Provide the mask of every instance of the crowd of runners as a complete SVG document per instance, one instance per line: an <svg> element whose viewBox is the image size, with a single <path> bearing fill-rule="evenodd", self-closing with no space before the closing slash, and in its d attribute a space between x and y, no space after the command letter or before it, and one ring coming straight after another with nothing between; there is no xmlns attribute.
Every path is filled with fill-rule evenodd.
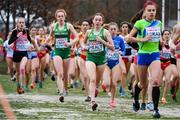
<svg viewBox="0 0 180 120"><path fill-rule="evenodd" d="M82 20L80 28L75 29L73 25L66 21L66 12L62 9L58 9L55 13L55 20L47 27L38 27L31 26L29 29L25 27L25 18L19 17L17 20L16 28L10 32L4 44L6 51L6 59L11 80L16 81L17 87L17 93L21 94L36 87L42 88L45 80L46 73L50 74L52 80L57 82L57 86L60 102L63 102L67 99L63 98L68 95L68 87L80 79L82 87L85 91L85 102L90 102L93 111L97 109L98 105L95 99L98 93L99 85L110 97L109 107L117 107L116 99L118 91L122 97L127 95L126 87L131 91L133 100L133 110L135 111L148 109L153 112L154 110L153 117L160 118L158 107L159 101L164 104L168 102L166 99L167 93L170 87L172 99L176 101L176 94L179 87L180 59L180 25L178 24L171 30L161 30L161 21L155 19L156 16L157 4L151 1L147 1L144 5L143 11L135 21L133 25L125 21L118 25L114 21L104 25L104 16L100 13L96 13L91 20ZM160 99L160 85L164 84L162 95L162 99ZM139 94L141 93L142 104L139 101ZM127 82L127 75L129 79ZM146 95L148 99L146 101Z"/></svg>

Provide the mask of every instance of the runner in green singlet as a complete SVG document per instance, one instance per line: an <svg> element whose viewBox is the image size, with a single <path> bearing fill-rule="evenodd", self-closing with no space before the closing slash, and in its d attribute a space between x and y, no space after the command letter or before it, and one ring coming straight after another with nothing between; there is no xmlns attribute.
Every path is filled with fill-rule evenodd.
<svg viewBox="0 0 180 120"><path fill-rule="evenodd" d="M65 22L66 14L65 10L63 9L59 9L55 12L55 16L57 20L57 22L52 24L50 27L50 36L54 37L54 56L53 60L55 69L57 73L57 84L60 96L59 100L61 101L59 102L64 102L64 81L67 81L68 79L68 72L70 59L70 47L75 44L78 40L78 33L77 33L72 25L72 24ZM70 42L70 33L72 33L75 37L75 39L74 40Z"/></svg>
<svg viewBox="0 0 180 120"><path fill-rule="evenodd" d="M87 31L85 35L84 39L82 42L82 47L83 49L87 49L84 43L87 43L88 48L86 66L87 70L89 78L90 78L89 92L90 98L91 96L92 109L93 111L96 110L97 106L98 106L95 101L95 90L97 85L101 79L102 77L105 66L106 61L105 52L105 46L112 50L114 50L114 47L111 35L110 35L109 31L103 28L102 27L104 16L100 13L96 13L93 18L93 22L94 26L92 29Z"/></svg>

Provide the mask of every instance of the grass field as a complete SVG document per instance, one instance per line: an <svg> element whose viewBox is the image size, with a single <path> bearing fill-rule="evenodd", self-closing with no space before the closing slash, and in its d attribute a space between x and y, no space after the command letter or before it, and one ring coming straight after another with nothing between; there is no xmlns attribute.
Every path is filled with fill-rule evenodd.
<svg viewBox="0 0 180 120"><path fill-rule="evenodd" d="M115 109L109 108L108 104L109 100L109 96L100 89L100 93L97 99L97 103L99 103L98 111L92 111L89 103L85 103L84 100L85 98L84 93L81 89L81 87L77 88L73 88L69 89L69 95L65 99L65 103L60 103L58 100L58 96L55 83L48 78L45 80L44 85L42 89L36 88L22 95L18 95L16 92L16 86L15 82L10 81L8 75L4 75L0 74L0 84L2 85L13 110L18 120L34 120L32 119L44 120L48 119L49 120L57 119L68 120L109 120L132 119L152 119L152 112L147 111L149 110L134 112L132 109L132 102L128 93L127 97L121 98L118 93L118 105ZM180 102L173 102L171 98L169 92L167 97L168 103L166 106L160 104L160 112L162 115L162 119L180 119ZM0 120L6 119L4 111L0 105ZM6 68L4 63L1 63L0 66L3 72L6 73ZM180 94L178 91L177 99L180 100Z"/></svg>

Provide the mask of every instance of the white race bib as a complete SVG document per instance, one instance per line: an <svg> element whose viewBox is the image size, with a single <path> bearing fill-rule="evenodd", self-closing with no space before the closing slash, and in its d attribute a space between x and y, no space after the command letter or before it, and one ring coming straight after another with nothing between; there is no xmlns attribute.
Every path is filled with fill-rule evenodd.
<svg viewBox="0 0 180 120"><path fill-rule="evenodd" d="M23 37L19 37L16 41L16 50L21 51L27 51L29 48L31 44L30 43L27 38Z"/></svg>
<svg viewBox="0 0 180 120"><path fill-rule="evenodd" d="M67 38L56 38L56 48L67 48L65 44L65 43L67 40Z"/></svg>
<svg viewBox="0 0 180 120"><path fill-rule="evenodd" d="M161 52L161 57L165 58L166 59L170 59L171 53L169 49L163 48Z"/></svg>
<svg viewBox="0 0 180 120"><path fill-rule="evenodd" d="M146 36L149 35L153 38L149 41L152 42L159 42L160 41L161 31L159 27L147 27L146 30Z"/></svg>
<svg viewBox="0 0 180 120"><path fill-rule="evenodd" d="M114 51L108 49L106 55L107 55L107 59L110 60L119 60L119 50L117 49Z"/></svg>
<svg viewBox="0 0 180 120"><path fill-rule="evenodd" d="M90 41L88 45L89 48L89 52L92 53L96 53L104 51L104 47L103 44L98 41Z"/></svg>

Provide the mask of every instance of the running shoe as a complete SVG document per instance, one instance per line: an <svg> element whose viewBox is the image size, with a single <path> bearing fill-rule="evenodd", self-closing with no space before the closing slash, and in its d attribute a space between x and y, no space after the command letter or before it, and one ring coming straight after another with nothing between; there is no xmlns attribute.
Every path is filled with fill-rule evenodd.
<svg viewBox="0 0 180 120"><path fill-rule="evenodd" d="M117 104L116 100L111 100L109 104L111 108L112 107L116 107L117 105Z"/></svg>
<svg viewBox="0 0 180 120"><path fill-rule="evenodd" d="M23 88L26 92L30 92L29 87L25 85L24 84Z"/></svg>
<svg viewBox="0 0 180 120"><path fill-rule="evenodd" d="M75 81L73 85L76 89L77 88L79 87L79 82L77 81Z"/></svg>
<svg viewBox="0 0 180 120"><path fill-rule="evenodd" d="M177 102L176 95L175 93L171 95L173 100L176 102Z"/></svg>
<svg viewBox="0 0 180 120"><path fill-rule="evenodd" d="M84 85L82 88L82 91L86 90L85 89Z"/></svg>
<svg viewBox="0 0 180 120"><path fill-rule="evenodd" d="M171 94L171 96L174 101L177 102L175 90L175 85L173 84L171 84L171 90L170 88Z"/></svg>
<svg viewBox="0 0 180 120"><path fill-rule="evenodd" d="M34 89L36 85L35 82L32 82L30 86L31 89Z"/></svg>
<svg viewBox="0 0 180 120"><path fill-rule="evenodd" d="M10 80L15 82L16 80L16 76L14 74L13 77L12 76Z"/></svg>
<svg viewBox="0 0 180 120"><path fill-rule="evenodd" d="M122 86L120 84L119 88L119 92L121 95L122 90Z"/></svg>
<svg viewBox="0 0 180 120"><path fill-rule="evenodd" d="M70 84L70 88L73 88L73 84Z"/></svg>
<svg viewBox="0 0 180 120"><path fill-rule="evenodd" d="M39 81L39 80L38 76L36 76L35 81L36 85Z"/></svg>
<svg viewBox="0 0 180 120"><path fill-rule="evenodd" d="M95 101L92 101L91 104L93 112L94 111L97 109L98 105Z"/></svg>
<svg viewBox="0 0 180 120"><path fill-rule="evenodd" d="M64 96L61 96L60 95L59 100L61 103L64 102Z"/></svg>
<svg viewBox="0 0 180 120"><path fill-rule="evenodd" d="M165 105L166 103L167 105L167 101L166 98L162 98L161 101L161 103Z"/></svg>
<svg viewBox="0 0 180 120"><path fill-rule="evenodd" d="M97 87L95 90L95 97L97 97L99 93L99 91Z"/></svg>
<svg viewBox="0 0 180 120"><path fill-rule="evenodd" d="M42 88L42 82L39 82L38 85L39 88Z"/></svg>
<svg viewBox="0 0 180 120"><path fill-rule="evenodd" d="M111 92L108 92L108 96L111 97L112 96Z"/></svg>
<svg viewBox="0 0 180 120"><path fill-rule="evenodd" d="M17 92L18 94L22 94L22 91L21 86L19 82L15 83L17 84Z"/></svg>
<svg viewBox="0 0 180 120"><path fill-rule="evenodd" d="M160 115L159 110L155 110L153 114L153 118L160 118Z"/></svg>
<svg viewBox="0 0 180 120"><path fill-rule="evenodd" d="M142 110L146 110L146 103L142 103L141 106L140 110L141 109Z"/></svg>
<svg viewBox="0 0 180 120"><path fill-rule="evenodd" d="M107 86L105 84L101 84L103 85L101 86L104 93L105 91L106 93Z"/></svg>
<svg viewBox="0 0 180 120"><path fill-rule="evenodd" d="M146 106L146 110L147 109L151 111L155 110L154 109L154 105L153 102L148 102Z"/></svg>
<svg viewBox="0 0 180 120"><path fill-rule="evenodd" d="M19 94L23 94L24 93L24 89L20 88L22 87L17 87L17 93Z"/></svg>
<svg viewBox="0 0 180 120"><path fill-rule="evenodd" d="M86 97L85 102L90 102L91 101L91 97L87 96L87 99Z"/></svg>
<svg viewBox="0 0 180 120"><path fill-rule="evenodd" d="M59 96L60 94L59 100L61 103L64 102L64 95L63 97L64 93L60 93Z"/></svg>
<svg viewBox="0 0 180 120"><path fill-rule="evenodd" d="M125 91L122 90L120 94L122 96L120 97L125 97L126 95Z"/></svg>
<svg viewBox="0 0 180 120"><path fill-rule="evenodd" d="M133 103L133 109L136 113L140 108L140 105L138 101L134 102Z"/></svg>
<svg viewBox="0 0 180 120"><path fill-rule="evenodd" d="M55 75L53 73L51 76L51 80L54 81L56 80Z"/></svg>
<svg viewBox="0 0 180 120"><path fill-rule="evenodd" d="M132 85L131 81L128 85L128 90L131 91L132 89Z"/></svg>

